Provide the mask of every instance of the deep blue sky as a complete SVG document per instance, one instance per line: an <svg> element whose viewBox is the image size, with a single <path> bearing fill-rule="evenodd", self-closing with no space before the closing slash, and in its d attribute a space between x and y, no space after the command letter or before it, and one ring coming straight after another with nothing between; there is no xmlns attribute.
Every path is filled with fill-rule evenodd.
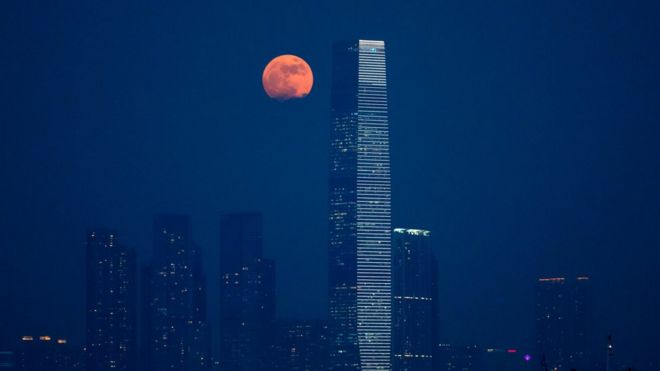
<svg viewBox="0 0 660 371"><path fill-rule="evenodd" d="M263 210L267 254L278 261L278 314L289 317L323 317L326 309L326 189L329 118L330 49L332 41L351 38L384 39L387 43L390 95L394 225L431 229L440 264L442 341L525 347L531 331L533 282L539 276L589 274L594 280L596 335L614 334L622 360L646 365L660 346L660 145L660 5L652 1L348 1L273 1L120 2L1 1L0 7L0 347L22 333L51 333L83 342L84 228L90 224L115 227L126 244L136 247L142 259L149 255L152 215L162 211L188 212L193 218L194 232L205 253L212 315L216 311L218 222L221 211ZM288 52L306 58L315 73L315 88L306 99L282 103L268 99L261 87L261 70L272 57Z"/></svg>

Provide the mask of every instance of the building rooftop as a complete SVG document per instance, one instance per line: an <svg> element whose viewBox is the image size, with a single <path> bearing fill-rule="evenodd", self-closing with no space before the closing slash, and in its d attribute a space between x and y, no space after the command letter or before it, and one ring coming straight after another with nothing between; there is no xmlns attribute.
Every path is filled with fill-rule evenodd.
<svg viewBox="0 0 660 371"><path fill-rule="evenodd" d="M417 229L399 228L395 228L393 233L397 233L406 234L420 236L418 235L425 236L430 236L430 232L429 230Z"/></svg>

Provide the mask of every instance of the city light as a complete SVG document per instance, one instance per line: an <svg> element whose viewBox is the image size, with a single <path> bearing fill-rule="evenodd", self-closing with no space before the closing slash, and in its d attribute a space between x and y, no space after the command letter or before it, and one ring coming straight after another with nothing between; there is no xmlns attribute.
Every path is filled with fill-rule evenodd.
<svg viewBox="0 0 660 371"><path fill-rule="evenodd" d="M538 281L541 282L561 282L565 281L565 278L563 277L552 277L548 278L539 278Z"/></svg>

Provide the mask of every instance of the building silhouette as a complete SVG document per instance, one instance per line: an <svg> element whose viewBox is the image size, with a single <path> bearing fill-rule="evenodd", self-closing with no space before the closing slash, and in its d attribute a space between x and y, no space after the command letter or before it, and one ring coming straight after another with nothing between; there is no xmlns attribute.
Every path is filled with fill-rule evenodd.
<svg viewBox="0 0 660 371"><path fill-rule="evenodd" d="M145 356L143 369L151 371L177 370L186 371L204 370L210 368L210 333L206 315L206 284L202 269L201 251L191 238L190 220L188 216L175 214L164 214L156 217L154 221L154 249L151 263L143 268L143 328L143 349Z"/></svg>
<svg viewBox="0 0 660 371"><path fill-rule="evenodd" d="M484 349L482 358L483 370L494 371L520 371L533 370L537 369L541 370L540 362L532 363L529 355L522 354L522 352L515 348L490 348L488 347Z"/></svg>
<svg viewBox="0 0 660 371"><path fill-rule="evenodd" d="M11 371L15 370L15 352L11 350L0 350L0 371Z"/></svg>
<svg viewBox="0 0 660 371"><path fill-rule="evenodd" d="M469 346L444 343L440 343L435 347L434 356L434 371L480 371L485 370L492 371L485 368L483 368L483 350L476 345L467 345Z"/></svg>
<svg viewBox="0 0 660 371"><path fill-rule="evenodd" d="M28 335L22 336L18 344L16 352L13 352L13 359L9 360L11 368L7 367L11 370L22 371L60 371L85 370L82 353L79 349L71 347L66 339L52 337L48 335L41 335L37 336Z"/></svg>
<svg viewBox="0 0 660 371"><path fill-rule="evenodd" d="M438 279L437 262L430 245L430 230L395 228L392 235L392 371L431 371L433 367L433 356L437 333L437 301Z"/></svg>
<svg viewBox="0 0 660 371"><path fill-rule="evenodd" d="M327 366L327 324L325 321L313 320L289 320L277 319L275 326L275 333L273 347L273 364L271 370L276 371L315 371L326 370Z"/></svg>
<svg viewBox="0 0 660 371"><path fill-rule="evenodd" d="M385 45L383 41L357 40L334 44L332 63L330 156L329 179L329 247L328 273L329 295L329 338L330 370L389 370L391 347L391 284L390 279L391 251L391 200Z"/></svg>
<svg viewBox="0 0 660 371"><path fill-rule="evenodd" d="M535 332L536 360L544 360L549 369L559 371L575 369L582 370L589 365L589 333L591 310L590 277L579 277L572 279L561 277L553 277L551 278L541 278L537 280L535 299Z"/></svg>
<svg viewBox="0 0 660 371"><path fill-rule="evenodd" d="M137 370L137 303L136 299L137 287L136 258L134 250L127 248L118 242L116 233L104 228L87 230L86 255L86 360L87 370L92 371L118 370L123 371Z"/></svg>
<svg viewBox="0 0 660 371"><path fill-rule="evenodd" d="M246 371L269 370L273 322L275 318L275 261L263 258L262 217L260 213L231 213L223 216L220 225L220 330L219 353L220 370L229 371Z"/></svg>

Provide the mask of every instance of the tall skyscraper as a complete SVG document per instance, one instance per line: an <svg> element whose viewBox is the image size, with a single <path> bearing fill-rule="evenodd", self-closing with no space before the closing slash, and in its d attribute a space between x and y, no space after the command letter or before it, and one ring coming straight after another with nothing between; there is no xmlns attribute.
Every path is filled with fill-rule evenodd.
<svg viewBox="0 0 660 371"><path fill-rule="evenodd" d="M578 277L574 279L569 279L562 277L554 277L552 278L542 278L537 281L535 301L535 319L536 359L545 361L548 369L560 371L567 370L574 368L578 370L584 369L589 357L589 328L591 307L590 294L590 281L588 277Z"/></svg>
<svg viewBox="0 0 660 371"><path fill-rule="evenodd" d="M228 371L269 371L269 356L273 323L275 316L275 266L273 260L263 258L262 235L262 216L258 213L233 213L222 216L220 227L220 337L219 359L221 370Z"/></svg>
<svg viewBox="0 0 660 371"><path fill-rule="evenodd" d="M126 248L118 242L116 233L103 228L87 230L86 255L86 362L88 371L117 370L129 371L137 370L137 319L136 291L137 287L136 272L136 259L134 250Z"/></svg>
<svg viewBox="0 0 660 371"><path fill-rule="evenodd" d="M329 292L330 368L334 370L389 370L391 345L391 199L385 44L381 41L358 40L334 44L333 50L331 100L332 111L329 180Z"/></svg>
<svg viewBox="0 0 660 371"><path fill-rule="evenodd" d="M151 371L177 370L186 371L202 370L210 368L210 333L206 317L206 285L202 270L201 252L197 245L191 240L190 221L186 215L164 214L156 217L154 223L154 254L150 265L145 267L143 271L144 296L143 315L144 334L143 338L146 357L144 369Z"/></svg>
<svg viewBox="0 0 660 371"><path fill-rule="evenodd" d="M392 371L431 371L433 366L433 355L436 342L437 313L437 262L430 246L430 230L396 228L393 232L392 251Z"/></svg>

